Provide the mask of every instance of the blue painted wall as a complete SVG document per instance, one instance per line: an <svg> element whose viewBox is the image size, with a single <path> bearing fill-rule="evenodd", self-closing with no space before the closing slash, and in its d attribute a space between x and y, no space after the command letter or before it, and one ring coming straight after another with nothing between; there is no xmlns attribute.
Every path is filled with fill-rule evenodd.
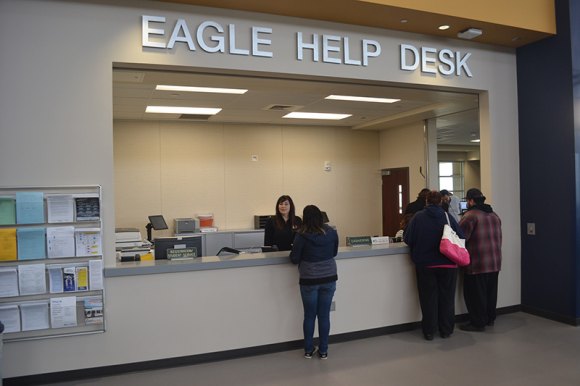
<svg viewBox="0 0 580 386"><path fill-rule="evenodd" d="M519 116L522 241L522 309L576 325L580 314L579 289L580 270L578 261L580 218L580 161L579 154L580 132L574 121L574 94L578 95L578 68L573 72L573 53L578 64L578 37L580 0L556 0L557 36L517 49L518 96ZM536 223L536 236L526 235L527 223ZM576 50L571 44L576 39Z"/></svg>
<svg viewBox="0 0 580 386"><path fill-rule="evenodd" d="M580 221L580 0L572 0L570 4L571 37L573 82L573 89L575 112L575 129L574 127L575 137L576 173L576 227L577 231L576 238L576 272L575 276L576 280L576 320L580 318Z"/></svg>

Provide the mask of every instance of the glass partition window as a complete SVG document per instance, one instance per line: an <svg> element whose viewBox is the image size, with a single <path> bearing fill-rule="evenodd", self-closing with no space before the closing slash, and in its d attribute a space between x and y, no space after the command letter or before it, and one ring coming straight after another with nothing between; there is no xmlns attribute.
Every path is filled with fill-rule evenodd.
<svg viewBox="0 0 580 386"><path fill-rule="evenodd" d="M439 162L439 189L441 190L445 189L449 191L458 197L464 197L464 185L463 166L463 162Z"/></svg>

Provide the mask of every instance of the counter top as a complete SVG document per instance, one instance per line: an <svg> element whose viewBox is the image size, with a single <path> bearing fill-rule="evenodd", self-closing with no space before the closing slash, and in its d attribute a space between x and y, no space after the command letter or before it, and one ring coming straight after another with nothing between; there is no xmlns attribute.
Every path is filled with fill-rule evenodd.
<svg viewBox="0 0 580 386"><path fill-rule="evenodd" d="M186 260L163 260L132 262L119 262L114 266L104 268L104 277L112 277L142 275L179 272L249 267L267 265L286 264L290 263L288 250L280 252L256 253L244 253L237 255L207 256ZM392 243L383 245L348 247L340 247L336 259L342 259L400 254L405 254L409 252L408 246L404 243Z"/></svg>

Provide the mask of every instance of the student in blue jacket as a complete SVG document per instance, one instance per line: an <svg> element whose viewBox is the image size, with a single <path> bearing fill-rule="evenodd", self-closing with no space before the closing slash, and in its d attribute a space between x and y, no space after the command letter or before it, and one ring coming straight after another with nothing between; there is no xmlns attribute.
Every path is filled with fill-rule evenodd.
<svg viewBox="0 0 580 386"><path fill-rule="evenodd" d="M338 234L334 229L323 223L323 217L319 208L313 205L307 205L303 211L302 226L296 235L290 255L292 262L299 265L300 278L299 282L304 311L303 331L304 337L305 358L311 359L315 351L313 340L315 321L318 317L319 344L318 355L320 359L327 359L328 351L328 341L330 329L330 309L334 293L336 289L337 273L337 266L334 258L338 251Z"/></svg>
<svg viewBox="0 0 580 386"><path fill-rule="evenodd" d="M404 240L410 247L412 260L415 265L419 299L422 312L422 328L425 340L432 340L437 329L442 338L447 338L453 333L455 313L455 295L458 269L457 265L439 252L439 248L444 226L448 222L441 204L443 195L437 191L430 191L426 197L427 206L413 216L404 233ZM463 239L463 234L453 216L448 216L452 229Z"/></svg>

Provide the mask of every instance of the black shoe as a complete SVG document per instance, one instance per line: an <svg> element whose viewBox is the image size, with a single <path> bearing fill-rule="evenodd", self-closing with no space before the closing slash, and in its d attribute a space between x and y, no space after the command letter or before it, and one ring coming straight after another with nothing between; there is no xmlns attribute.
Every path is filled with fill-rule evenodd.
<svg viewBox="0 0 580 386"><path fill-rule="evenodd" d="M469 323L466 324L462 325L458 328L463 331L474 332L481 332L485 331L485 327L479 327Z"/></svg>
<svg viewBox="0 0 580 386"><path fill-rule="evenodd" d="M323 360L329 359L328 358L328 353L323 353L319 351L318 354L319 358Z"/></svg>
<svg viewBox="0 0 580 386"><path fill-rule="evenodd" d="M446 339L450 337L452 335L449 333L440 333L440 337L443 339Z"/></svg>
<svg viewBox="0 0 580 386"><path fill-rule="evenodd" d="M309 352L305 352L304 357L304 358L309 359L311 359L313 357L315 350Z"/></svg>
<svg viewBox="0 0 580 386"><path fill-rule="evenodd" d="M434 338L433 334L424 334L424 336L425 340L430 341L432 341Z"/></svg>
<svg viewBox="0 0 580 386"><path fill-rule="evenodd" d="M490 327L494 326L495 322L495 320L491 320L493 321L489 321L487 324L487 326L491 326Z"/></svg>

